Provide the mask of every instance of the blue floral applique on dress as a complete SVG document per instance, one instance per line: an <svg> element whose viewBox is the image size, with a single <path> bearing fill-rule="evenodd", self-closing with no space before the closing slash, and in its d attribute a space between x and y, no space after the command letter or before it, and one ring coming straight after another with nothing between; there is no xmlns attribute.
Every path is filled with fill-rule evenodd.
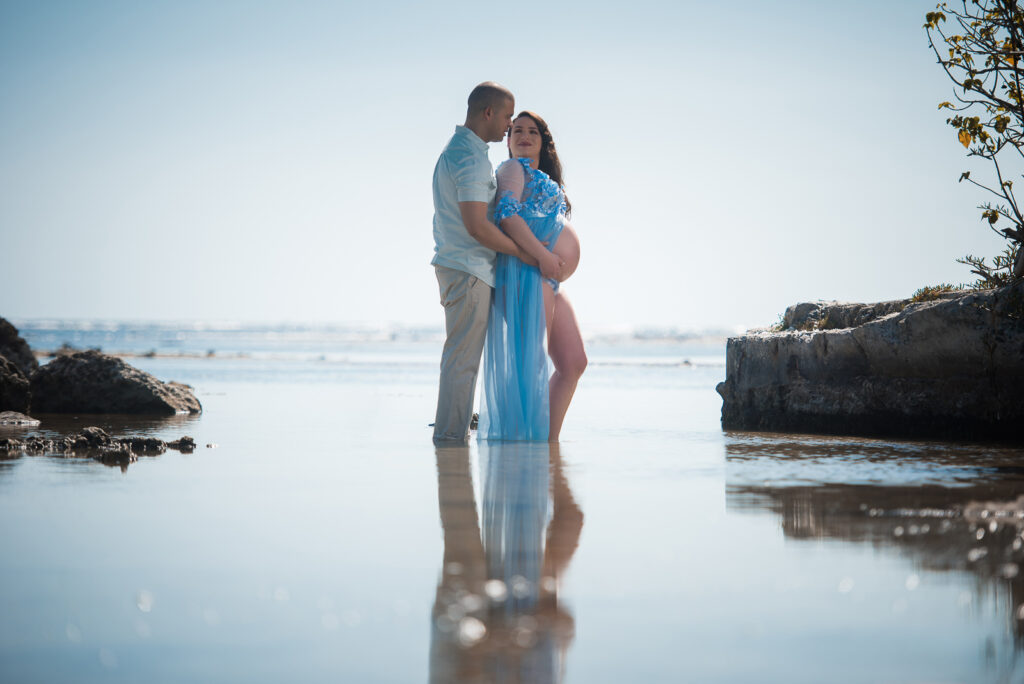
<svg viewBox="0 0 1024 684"><path fill-rule="evenodd" d="M529 158L521 158L517 160L523 165L528 181L524 189L522 204L525 210L536 216L565 213L564 195L557 183L544 172L538 169L532 169Z"/></svg>
<svg viewBox="0 0 1024 684"><path fill-rule="evenodd" d="M500 223L500 221L513 215L519 214L522 210L522 204L514 195L511 191L506 191L499 200L495 208L495 214L494 219L495 223Z"/></svg>

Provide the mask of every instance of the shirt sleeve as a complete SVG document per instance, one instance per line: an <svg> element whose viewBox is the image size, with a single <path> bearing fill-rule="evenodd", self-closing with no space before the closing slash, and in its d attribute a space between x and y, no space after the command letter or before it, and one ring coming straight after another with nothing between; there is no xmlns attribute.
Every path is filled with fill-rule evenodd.
<svg viewBox="0 0 1024 684"><path fill-rule="evenodd" d="M450 168L456 191L457 202L490 202L493 190L491 168L488 160L466 153L449 160Z"/></svg>
<svg viewBox="0 0 1024 684"><path fill-rule="evenodd" d="M502 163L497 170L497 191L498 201L495 211L495 222L499 222L503 219L519 213L522 208L521 202L525 184L525 172L521 164L516 159L511 159Z"/></svg>

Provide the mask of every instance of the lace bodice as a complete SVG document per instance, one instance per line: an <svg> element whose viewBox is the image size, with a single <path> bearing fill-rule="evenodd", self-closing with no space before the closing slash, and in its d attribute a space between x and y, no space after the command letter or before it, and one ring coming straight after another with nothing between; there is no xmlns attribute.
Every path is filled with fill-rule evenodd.
<svg viewBox="0 0 1024 684"><path fill-rule="evenodd" d="M529 157L505 160L496 171L498 200L495 210L495 222L516 214L525 218L565 214L565 204L564 195L557 183L541 170L531 168Z"/></svg>

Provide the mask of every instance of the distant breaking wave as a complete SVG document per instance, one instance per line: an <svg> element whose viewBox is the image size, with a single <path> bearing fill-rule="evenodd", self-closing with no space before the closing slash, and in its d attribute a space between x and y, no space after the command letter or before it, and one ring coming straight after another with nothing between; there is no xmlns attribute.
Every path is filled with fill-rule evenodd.
<svg viewBox="0 0 1024 684"><path fill-rule="evenodd" d="M48 319L12 320L37 354L44 356L63 350L99 349L107 353L124 356L276 359L333 363L436 363L445 334L440 326L337 324L269 324L232 321L164 321L154 322ZM737 330L681 330L677 328L647 328L585 331L585 340L592 363L599 365L633 365L656 366L718 365L724 363L726 338Z"/></svg>

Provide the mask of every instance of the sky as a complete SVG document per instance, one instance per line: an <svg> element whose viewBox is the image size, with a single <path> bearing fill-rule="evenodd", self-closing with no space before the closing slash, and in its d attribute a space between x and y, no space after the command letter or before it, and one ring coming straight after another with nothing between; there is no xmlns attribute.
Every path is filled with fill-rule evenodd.
<svg viewBox="0 0 1024 684"><path fill-rule="evenodd" d="M433 267L431 176L437 157L465 113L465 99L475 83L495 79L515 92L518 108L538 111L549 123L558 146L582 251L581 267L564 286L584 331L675 328L685 330L771 325L790 303L812 300L875 301L908 297L921 286L974 280L957 256L998 254L1003 243L979 221L982 191L956 181L964 170L981 179L989 170L966 155L936 104L952 98L952 84L935 62L921 24L934 2L869 0L853 3L739 0L728 3L673 1L510 3L430 2L0 1L0 316L15 319L185 320L443 326ZM490 145L494 165L508 156L503 143Z"/></svg>

